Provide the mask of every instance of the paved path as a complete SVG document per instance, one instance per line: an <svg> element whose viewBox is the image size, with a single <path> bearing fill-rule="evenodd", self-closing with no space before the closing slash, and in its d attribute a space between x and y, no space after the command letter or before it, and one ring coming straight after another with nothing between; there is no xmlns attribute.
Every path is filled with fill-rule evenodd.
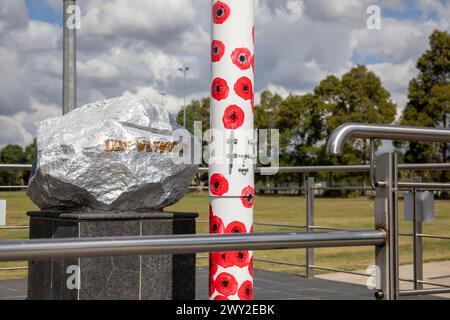
<svg viewBox="0 0 450 320"><path fill-rule="evenodd" d="M326 279L307 280L303 277L285 273L280 273L261 270L255 270L255 299L262 300L374 300L373 292L369 290L363 285ZM0 281L0 300L10 299L21 300L26 299L26 280L10 280L8 281ZM208 272L207 268L198 268L197 275L197 298L202 300L207 299L208 289ZM443 299L438 297L425 297L425 299ZM423 297L415 297L415 299L423 299Z"/></svg>
<svg viewBox="0 0 450 320"><path fill-rule="evenodd" d="M424 263L424 273L425 281L442 284L450 287L450 261L446 261L442 262ZM324 280L338 281L344 283L360 285L366 285L367 277L349 274L337 273L330 273L328 274L321 275L317 277ZM406 265L404 266L400 266L400 279L413 279L413 265ZM413 289L413 284L410 282L406 282L402 281L400 284L400 290L408 290ZM450 299L450 294L442 294L440 295L432 295L435 296ZM424 285L424 288L440 288L435 286ZM360 270L359 273L366 273L366 270Z"/></svg>

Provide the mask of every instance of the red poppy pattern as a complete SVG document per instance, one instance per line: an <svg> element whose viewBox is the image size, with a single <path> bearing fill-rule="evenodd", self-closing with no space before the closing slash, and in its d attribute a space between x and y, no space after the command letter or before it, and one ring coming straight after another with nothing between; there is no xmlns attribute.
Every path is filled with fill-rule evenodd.
<svg viewBox="0 0 450 320"><path fill-rule="evenodd" d="M223 234L224 232L224 226L222 220L217 216L213 216L210 221L210 233L213 234Z"/></svg>
<svg viewBox="0 0 450 320"><path fill-rule="evenodd" d="M229 6L225 3L220 1L218 1L213 5L212 14L213 18L213 22L216 24L222 24L229 18L230 14L231 11Z"/></svg>
<svg viewBox="0 0 450 320"><path fill-rule="evenodd" d="M236 94L240 97L245 100L251 100L253 97L253 87L252 82L249 78L244 76L245 77L242 77L235 83L234 88Z"/></svg>
<svg viewBox="0 0 450 320"><path fill-rule="evenodd" d="M220 266L216 263L213 263L213 253L210 253L209 256L209 270L210 276L214 276L218 270L218 266Z"/></svg>
<svg viewBox="0 0 450 320"><path fill-rule="evenodd" d="M250 187L252 186L248 186L242 190L241 197L242 204L247 208L251 208L253 207L254 195L255 195L254 188Z"/></svg>
<svg viewBox="0 0 450 320"><path fill-rule="evenodd" d="M245 19L233 17L233 12L239 12L245 15L245 10L249 10L248 3L237 0L214 0L212 8L213 36L211 43L211 60L214 77L211 86L211 105L212 129L224 130L237 130L239 137L241 130L252 129L254 105L254 88L253 84L254 70L254 57L253 50L255 39L255 31L252 19L245 21ZM253 216L250 210L253 208L254 192L252 175L244 176L236 170L228 174L228 162L223 166L219 165L209 166L215 170L210 173L209 187L212 198L209 212L210 220L210 234L224 234L253 232ZM217 252L209 254L210 268L210 284L209 293L212 300L230 300L235 299L248 300L253 298L253 255L251 251L242 250L230 252ZM234 41L241 37L235 37L234 33L237 26L245 36L240 44Z"/></svg>
<svg viewBox="0 0 450 320"><path fill-rule="evenodd" d="M235 278L232 274L226 272L222 272L224 273L219 274L215 280L215 290L216 290L221 294L225 296L227 296L234 295L237 291L238 288L238 284Z"/></svg>
<svg viewBox="0 0 450 320"><path fill-rule="evenodd" d="M240 300L252 300L253 298L253 285L251 281L246 281L244 282L243 282L238 291L238 295Z"/></svg>
<svg viewBox="0 0 450 320"><path fill-rule="evenodd" d="M233 264L235 266L240 267L238 268L243 268L249 265L251 259L250 257L250 253L247 251L235 251L237 252L232 252Z"/></svg>
<svg viewBox="0 0 450 320"><path fill-rule="evenodd" d="M218 40L213 40L211 44L211 58L212 62L219 62L222 58L225 53L225 48L224 43Z"/></svg>
<svg viewBox="0 0 450 320"><path fill-rule="evenodd" d="M229 184L226 178L221 174L214 174L211 176L210 183L210 189L212 194L218 196L222 196L229 191Z"/></svg>
<svg viewBox="0 0 450 320"><path fill-rule="evenodd" d="M233 261L231 257L231 253L229 252L215 252L210 254L213 256L211 258L212 262L224 268L228 268L233 266Z"/></svg>
<svg viewBox="0 0 450 320"><path fill-rule="evenodd" d="M227 98L229 93L229 88L227 83L224 79L220 78L217 78L213 80L211 91L212 91L212 96L215 100L219 101L223 100Z"/></svg>
<svg viewBox="0 0 450 320"><path fill-rule="evenodd" d="M231 56L233 64L237 66L238 68L242 70L246 70L250 68L253 58L251 53L249 49L245 48L238 48L233 51L233 52Z"/></svg>
<svg viewBox="0 0 450 320"><path fill-rule="evenodd" d="M245 114L244 112L239 106L235 105L230 105L225 111L222 120L225 128L228 129L236 129L240 128L243 124L245 119Z"/></svg>
<svg viewBox="0 0 450 320"><path fill-rule="evenodd" d="M234 221L227 225L225 232L226 234L239 233L247 233L245 225L241 222L237 221Z"/></svg>

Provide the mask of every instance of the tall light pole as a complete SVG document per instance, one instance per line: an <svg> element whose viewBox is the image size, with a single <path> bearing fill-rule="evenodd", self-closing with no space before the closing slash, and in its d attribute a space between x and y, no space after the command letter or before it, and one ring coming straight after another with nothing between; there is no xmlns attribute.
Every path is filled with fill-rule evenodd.
<svg viewBox="0 0 450 320"><path fill-rule="evenodd" d="M71 10L76 7L76 0L63 0L64 14L63 37L63 114L66 114L76 108L76 26L69 24L69 18L73 19L73 13L69 12Z"/></svg>
<svg viewBox="0 0 450 320"><path fill-rule="evenodd" d="M177 69L181 72L183 72L184 78L183 88L184 94L184 98L183 115L183 127L187 128L186 127L186 80L187 72L191 69L188 67L181 67Z"/></svg>

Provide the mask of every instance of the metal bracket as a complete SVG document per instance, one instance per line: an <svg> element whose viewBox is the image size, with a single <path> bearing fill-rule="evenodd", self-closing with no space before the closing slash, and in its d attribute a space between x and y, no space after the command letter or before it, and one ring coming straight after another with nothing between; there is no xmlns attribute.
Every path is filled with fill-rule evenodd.
<svg viewBox="0 0 450 320"><path fill-rule="evenodd" d="M245 165L246 160L251 159L256 159L258 155L254 154L238 154L234 152L234 145L238 145L238 139L235 138L234 134L234 130L231 130L231 135L229 139L228 138L226 143L230 145L229 149L229 153L225 155L230 160L229 167L229 171L230 175L232 173L233 165L234 165L233 160L239 158L243 159L243 163L242 168L238 169L238 170L242 175L246 176L250 170L249 168L246 168L246 163ZM257 142L257 141L253 139L249 139L248 142L251 145L256 146Z"/></svg>
<svg viewBox="0 0 450 320"><path fill-rule="evenodd" d="M234 145L238 144L238 140L236 139L234 134L234 130L232 130L231 133L231 135L229 139L227 139L227 144L229 144L229 154L226 155L226 157L230 159L229 168L229 174L233 173L232 172L233 164L233 159L236 158L236 154L234 152Z"/></svg>

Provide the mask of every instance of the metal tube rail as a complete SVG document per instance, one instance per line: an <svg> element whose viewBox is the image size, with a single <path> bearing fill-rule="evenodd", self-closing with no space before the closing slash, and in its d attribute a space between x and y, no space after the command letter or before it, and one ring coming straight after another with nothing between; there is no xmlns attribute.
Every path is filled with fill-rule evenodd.
<svg viewBox="0 0 450 320"><path fill-rule="evenodd" d="M341 273L348 274L356 275L358 276L369 277L370 275L355 271L346 270L335 268L324 267L322 266L312 265L311 267L318 270L328 271Z"/></svg>
<svg viewBox="0 0 450 320"><path fill-rule="evenodd" d="M21 266L19 267L10 267L0 268L0 272L11 271L17 271L24 270L28 270L28 266Z"/></svg>
<svg viewBox="0 0 450 320"><path fill-rule="evenodd" d="M0 164L0 170L16 170L31 171L32 167L32 165L30 164Z"/></svg>
<svg viewBox="0 0 450 320"><path fill-rule="evenodd" d="M26 189L29 187L27 186L0 186L0 190L13 189Z"/></svg>
<svg viewBox="0 0 450 320"><path fill-rule="evenodd" d="M29 229L29 226L0 226L0 230L16 230Z"/></svg>
<svg viewBox="0 0 450 320"><path fill-rule="evenodd" d="M332 132L327 145L327 152L331 155L338 155L343 152L344 144L350 137L359 138L410 141L448 142L450 142L450 130L443 129L439 128L419 127L403 126L383 125L352 123L348 123L340 126Z"/></svg>
<svg viewBox="0 0 450 320"><path fill-rule="evenodd" d="M446 190L450 189L450 183L429 183L409 182L398 182L398 188L404 190L404 189L408 189L433 190Z"/></svg>
<svg viewBox="0 0 450 320"><path fill-rule="evenodd" d="M328 247L368 246L385 244L386 234L383 230L349 231L343 232L307 232L238 234L216 235L188 235L166 236L131 237L86 238L78 239L58 239L10 241L0 241L0 261L19 261L35 259L101 256L156 254L185 254L190 253L247 250L288 249L295 248Z"/></svg>
<svg viewBox="0 0 450 320"><path fill-rule="evenodd" d="M370 172L370 165L342 165L338 166L306 166L282 167L270 168L279 173L307 173L330 172ZM412 171L410 170L424 171L428 170L433 171L450 171L450 163L432 163L430 164L399 164L399 169L403 171ZM0 170L14 170L31 171L33 165L29 164L0 164ZM207 173L209 168L200 166L199 171L201 173ZM261 167L256 169L257 174L261 172Z"/></svg>
<svg viewBox="0 0 450 320"><path fill-rule="evenodd" d="M370 172L370 165L339 165L335 166L305 166L283 167L275 167L271 169L279 173L308 173L331 172L360 172L358 173ZM432 163L430 164L398 164L399 170L406 171L416 170L419 171L440 171L444 170L446 171L450 171L450 163ZM199 170L200 173L204 173L208 172L208 168L204 167L200 167ZM258 167L255 172L260 173L262 168Z"/></svg>
<svg viewBox="0 0 450 320"><path fill-rule="evenodd" d="M434 289L430 289L410 290L403 290L399 292L399 295L402 296L413 296L424 295L437 294L441 294L450 293L450 288L432 288Z"/></svg>
<svg viewBox="0 0 450 320"><path fill-rule="evenodd" d="M416 235L418 236L418 237L427 239L427 238L431 239L446 240L450 240L450 236L437 235L423 234L420 233ZM414 237L414 234L410 233L399 233L399 236L408 237Z"/></svg>

